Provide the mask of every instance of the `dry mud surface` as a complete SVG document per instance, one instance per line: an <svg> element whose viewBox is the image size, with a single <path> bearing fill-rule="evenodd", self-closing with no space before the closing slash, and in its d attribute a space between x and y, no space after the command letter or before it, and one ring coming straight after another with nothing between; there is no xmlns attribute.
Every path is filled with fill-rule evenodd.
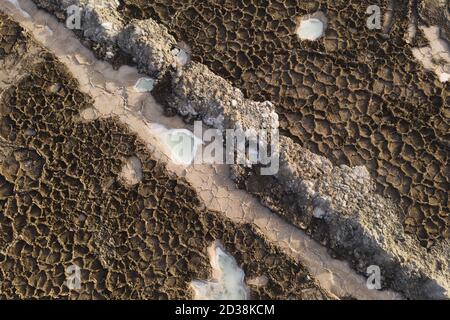
<svg viewBox="0 0 450 320"><path fill-rule="evenodd" d="M143 19L152 18L164 24L178 41L183 41L190 46L193 60L203 63L216 73L241 88L247 97L260 101L269 100L276 104L281 128L298 143L315 153L325 156L337 165L365 166L376 180L378 192L400 203L404 211L401 217L406 232L415 234L423 246L430 246L441 239L448 239L450 235L448 195L450 170L449 165L449 104L448 83L442 83L431 73L424 70L411 54L410 48L420 42L420 29L411 46L407 42L406 37L411 13L426 5L414 9L410 1L395 1L392 22L385 35L378 30L369 31L366 27L366 6L356 1L165 1L124 0L119 10L125 18ZM320 10L328 17L328 28L321 42L300 42L294 32L299 17ZM371 1L386 12L389 1Z"/></svg>
<svg viewBox="0 0 450 320"><path fill-rule="evenodd" d="M91 99L79 91L77 82L54 56L34 42L22 28L2 14L0 18L0 73L2 77L0 96L1 145L0 174L0 296L4 298L130 298L172 299L193 297L187 285L193 279L209 279L210 267L206 249L214 240L220 240L242 267L248 279L264 276L268 279L267 285L260 287L251 286L251 298L327 299L331 296L320 288L304 268L272 246L248 224L237 225L217 213L206 210L193 189L185 180L169 173L164 164L154 158L141 141L125 127L113 119L100 119L89 122L80 122L79 112L92 106ZM121 183L119 176L125 161L131 157L138 157L142 163L142 182L133 186ZM82 286L81 291L70 291L65 284L66 268L74 264L81 268ZM5 70L10 71L5 80Z"/></svg>

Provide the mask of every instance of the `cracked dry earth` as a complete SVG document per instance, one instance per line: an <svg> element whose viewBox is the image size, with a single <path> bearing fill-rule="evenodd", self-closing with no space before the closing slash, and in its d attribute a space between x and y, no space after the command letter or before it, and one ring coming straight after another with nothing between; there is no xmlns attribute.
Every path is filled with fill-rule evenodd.
<svg viewBox="0 0 450 320"><path fill-rule="evenodd" d="M377 192L399 203L403 209L401 216L405 231L416 236L422 246L427 247L450 237L448 196L450 172L449 161L449 82L443 83L431 72L426 71L413 56L410 48L429 45L420 27L411 41L408 37L408 29L413 15L419 15L417 23L424 23L427 5L424 1L395 1L390 22L383 31L366 29L366 7L359 1L300 1L254 0L237 1L219 0L163 1L123 0L119 9L126 20L153 18L165 25L176 38L190 45L193 60L204 64L217 74L230 81L252 99L259 101L268 100L276 104L282 132L313 152L326 157L336 165L365 166L376 181ZM297 18L319 10L325 13L329 25L322 39L316 42L300 41L295 34ZM389 11L389 1L371 1L385 12ZM448 26L444 25L445 31L448 37Z"/></svg>
<svg viewBox="0 0 450 320"><path fill-rule="evenodd" d="M92 107L92 99L79 90L79 84L63 64L6 15L0 13L0 298L102 298L160 299L193 298L187 284L194 279L209 279L211 270L206 249L212 241L219 240L242 268L248 280L263 276L269 280L265 286L250 285L251 299L329 299L333 296L326 292L302 265L273 246L251 224L238 224L218 213L207 209L189 183L168 170L165 164L146 147L145 143L115 118L104 118L81 122L80 112ZM120 176L124 165L131 157L137 157L142 164L142 181L131 185L124 183ZM81 291L70 291L66 285L66 268L74 264L81 268Z"/></svg>

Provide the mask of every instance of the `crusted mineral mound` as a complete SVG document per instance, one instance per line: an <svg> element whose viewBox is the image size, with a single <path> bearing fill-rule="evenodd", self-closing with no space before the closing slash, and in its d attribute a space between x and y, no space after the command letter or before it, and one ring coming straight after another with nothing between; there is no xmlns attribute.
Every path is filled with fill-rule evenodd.
<svg viewBox="0 0 450 320"><path fill-rule="evenodd" d="M249 285L251 298L283 299L326 299L331 297L319 287L304 268L272 246L249 225L237 225L217 213L207 211L186 181L168 172L164 164L155 158L138 138L112 118L81 123L79 112L91 106L92 99L78 90L78 83L55 57L35 43L21 27L0 14L0 295L3 298L131 298L174 299L193 298L188 284L195 279L210 279L211 271L207 248L218 239L243 270L247 281L261 276L268 281L263 285ZM81 273L81 288L69 289L67 279L77 267ZM126 183L123 178L125 168L133 167L133 183Z"/></svg>

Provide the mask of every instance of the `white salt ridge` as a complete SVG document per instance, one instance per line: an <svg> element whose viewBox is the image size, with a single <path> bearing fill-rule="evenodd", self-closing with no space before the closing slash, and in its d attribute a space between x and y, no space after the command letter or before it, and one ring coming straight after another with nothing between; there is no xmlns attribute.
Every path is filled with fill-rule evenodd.
<svg viewBox="0 0 450 320"><path fill-rule="evenodd" d="M20 13L23 17L27 18L31 18L31 16L25 11L20 7L20 5L17 0L5 0L8 1L10 3L15 6L15 7Z"/></svg>
<svg viewBox="0 0 450 320"><path fill-rule="evenodd" d="M301 22L299 27L297 31L297 35L303 40L307 40L312 41L316 40L322 36L324 32L324 25L322 21L316 18L309 18L311 19L304 20Z"/></svg>
<svg viewBox="0 0 450 320"><path fill-rule="evenodd" d="M238 266L234 257L225 252L220 243L217 240L208 250L210 258L210 262L213 270L212 276L212 280L209 281L195 280L191 282L191 286L193 289L195 294L194 298L198 300L245 300L249 298L248 288L245 284L245 272Z"/></svg>
<svg viewBox="0 0 450 320"><path fill-rule="evenodd" d="M198 148L202 143L201 139L197 138L192 132L186 129L168 129L159 124L151 124L150 129L154 135L158 137L159 141L163 144L171 160L174 164L186 166L190 165L193 161L197 152Z"/></svg>
<svg viewBox="0 0 450 320"><path fill-rule="evenodd" d="M140 93L147 92L151 92L153 89L155 80L151 78L139 78L134 87L136 91Z"/></svg>

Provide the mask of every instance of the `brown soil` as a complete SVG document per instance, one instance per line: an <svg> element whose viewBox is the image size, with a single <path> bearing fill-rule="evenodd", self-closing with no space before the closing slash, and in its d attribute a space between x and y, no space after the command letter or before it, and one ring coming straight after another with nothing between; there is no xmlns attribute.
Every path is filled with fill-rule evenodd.
<svg viewBox="0 0 450 320"><path fill-rule="evenodd" d="M61 63L34 42L19 26L4 15L0 15L0 63L11 57L19 62L24 52L37 50L35 63L19 70L16 79L0 94L0 155L5 154L0 159L0 298L133 298L170 299L192 297L187 285L192 279L209 279L210 267L206 250L212 241L220 240L244 270L248 279L260 276L268 277L268 285L250 290L252 298L289 299L330 298L308 274L306 270L271 245L248 224L239 225L215 213L206 210L193 189L184 180L169 173L164 164L157 161L138 138L113 119L105 119L82 123L77 120L80 111L92 106L92 100L78 90L78 84ZM132 186L121 183L119 177L125 159L136 155L142 163L143 178L141 182ZM75 263L81 268L82 286L80 292L67 289L65 269Z"/></svg>
<svg viewBox="0 0 450 320"><path fill-rule="evenodd" d="M423 246L432 245L436 240L450 237L448 196L450 171L449 162L449 106L448 83L442 84L431 72L426 72L412 56L410 46L406 41L411 5L408 1L395 2L392 25L385 35L377 30L370 31L366 27L366 7L359 1L228 1L224 0L204 1L200 0L182 1L165 1L123 0L121 10L126 18L144 19L150 17L168 26L179 41L183 41L191 46L193 60L203 63L216 73L232 82L243 90L248 97L257 100L269 100L277 104L283 132L312 151L327 157L336 164L365 165L377 182L377 188L380 193L399 202L404 210L404 226L406 231L415 234ZM297 17L319 10L328 17L328 28L322 40L315 42L300 42L295 33ZM387 1L373 1L382 8L383 13L387 7Z"/></svg>

